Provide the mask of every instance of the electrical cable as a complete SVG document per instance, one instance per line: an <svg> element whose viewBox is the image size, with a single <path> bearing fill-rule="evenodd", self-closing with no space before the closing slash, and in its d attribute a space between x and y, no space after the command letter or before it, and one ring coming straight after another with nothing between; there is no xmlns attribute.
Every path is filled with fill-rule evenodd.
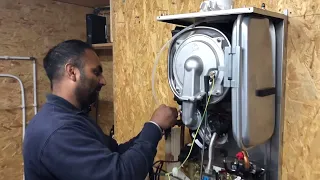
<svg viewBox="0 0 320 180"><path fill-rule="evenodd" d="M159 180L160 178L160 172L162 168L163 162L159 162L161 163L157 166L155 174L154 180Z"/></svg>
<svg viewBox="0 0 320 180"><path fill-rule="evenodd" d="M210 101L210 99L212 95L213 94L210 94L207 100L207 102L205 108L204 113L201 119L201 121L199 127L198 127L195 135L193 139L193 141L191 145L191 147L188 154L186 158L183 162L178 168L178 170L183 166L188 159L192 151L193 147L195 143L196 137L199 131L203 120L205 116L205 114L207 111L208 106ZM166 173L166 177L167 175L169 179L170 180L170 174L172 174L172 172L168 173ZM215 83L214 82L213 80L212 84L212 88L213 88Z"/></svg>
<svg viewBox="0 0 320 180"><path fill-rule="evenodd" d="M163 167L163 164L165 163L162 162L159 169L159 173L160 173ZM160 180L160 176L159 175L158 180Z"/></svg>
<svg viewBox="0 0 320 180"><path fill-rule="evenodd" d="M155 162L154 162L152 167L157 169L155 171L154 173L153 169L150 170L149 179L152 180L156 180L160 178L160 171L161 171L165 172L163 174L163 176L168 172L162 169L164 163L176 163L180 161L169 161L163 160L159 160ZM159 164L157 167L156 165L159 163Z"/></svg>
<svg viewBox="0 0 320 180"><path fill-rule="evenodd" d="M180 179L182 178L175 176L171 175L169 176L179 180L183 180L184 179ZM159 173L158 175L162 176L166 176L165 173ZM161 171L163 171L162 169Z"/></svg>
<svg viewBox="0 0 320 180"><path fill-rule="evenodd" d="M170 44L172 41L174 39L183 33L191 28L195 27L196 25L200 24L205 21L199 21L201 22L197 22L185 28L176 34L168 41L163 45L160 51L157 55L155 59L155 60L152 72L152 91L153 97L157 105L161 105L160 104L155 91L155 81L156 69L158 65L160 57L166 46ZM184 161L180 166L178 169L179 170L185 163L188 159L192 151L195 140L201 126L203 119L206 116L202 116L200 125L198 127L194 138L189 152L188 155ZM205 114L207 110L208 104L209 104L211 95L210 95L207 101L206 107L204 113ZM167 176L168 176L169 180L170 180L170 175L172 175L172 172L164 174ZM212 83L212 88L214 85L214 83Z"/></svg>
<svg viewBox="0 0 320 180"><path fill-rule="evenodd" d="M154 161L153 166L157 164L158 163L164 162L165 163L175 163L180 161L169 161L163 160L159 160L155 162Z"/></svg>

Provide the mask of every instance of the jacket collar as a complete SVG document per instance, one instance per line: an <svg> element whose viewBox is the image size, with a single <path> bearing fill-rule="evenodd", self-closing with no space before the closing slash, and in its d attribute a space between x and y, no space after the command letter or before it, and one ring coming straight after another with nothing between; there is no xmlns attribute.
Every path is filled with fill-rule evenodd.
<svg viewBox="0 0 320 180"><path fill-rule="evenodd" d="M80 109L76 107L68 101L65 99L59 96L53 94L49 94L45 97L47 98L47 103L50 104L58 106L68 111L73 112L76 114L82 114L80 113L88 114L90 111L91 110L89 106L87 109Z"/></svg>

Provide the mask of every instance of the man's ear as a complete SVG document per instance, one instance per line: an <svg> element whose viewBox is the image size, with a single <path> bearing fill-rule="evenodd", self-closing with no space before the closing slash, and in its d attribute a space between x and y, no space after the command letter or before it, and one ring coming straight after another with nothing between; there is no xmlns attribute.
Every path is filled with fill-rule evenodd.
<svg viewBox="0 0 320 180"><path fill-rule="evenodd" d="M68 62L65 66L65 70L67 78L75 82L77 80L77 76L76 76L78 69L73 65L69 63Z"/></svg>

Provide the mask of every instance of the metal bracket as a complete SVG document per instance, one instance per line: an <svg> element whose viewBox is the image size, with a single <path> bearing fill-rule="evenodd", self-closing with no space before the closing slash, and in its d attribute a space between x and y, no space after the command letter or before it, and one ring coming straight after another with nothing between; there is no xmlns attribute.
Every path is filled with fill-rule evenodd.
<svg viewBox="0 0 320 180"><path fill-rule="evenodd" d="M227 87L239 87L239 78L241 53L241 47L239 46L235 46L237 47L226 47L225 50L225 67L219 67L219 69L223 69L224 73L224 86Z"/></svg>

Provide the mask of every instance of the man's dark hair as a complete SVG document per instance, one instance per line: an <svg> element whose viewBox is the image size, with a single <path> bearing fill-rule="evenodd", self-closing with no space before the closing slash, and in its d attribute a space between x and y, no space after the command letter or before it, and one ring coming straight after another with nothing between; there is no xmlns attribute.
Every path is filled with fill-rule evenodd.
<svg viewBox="0 0 320 180"><path fill-rule="evenodd" d="M63 42L62 42L50 49L47 54L43 60L43 65L51 84L51 88L52 90L53 83L54 81L58 81L63 76L65 64L69 63L82 70L84 66L84 60L81 58L85 52L85 50L90 49L94 51L94 50L91 45L88 44L80 40L68 40Z"/></svg>

